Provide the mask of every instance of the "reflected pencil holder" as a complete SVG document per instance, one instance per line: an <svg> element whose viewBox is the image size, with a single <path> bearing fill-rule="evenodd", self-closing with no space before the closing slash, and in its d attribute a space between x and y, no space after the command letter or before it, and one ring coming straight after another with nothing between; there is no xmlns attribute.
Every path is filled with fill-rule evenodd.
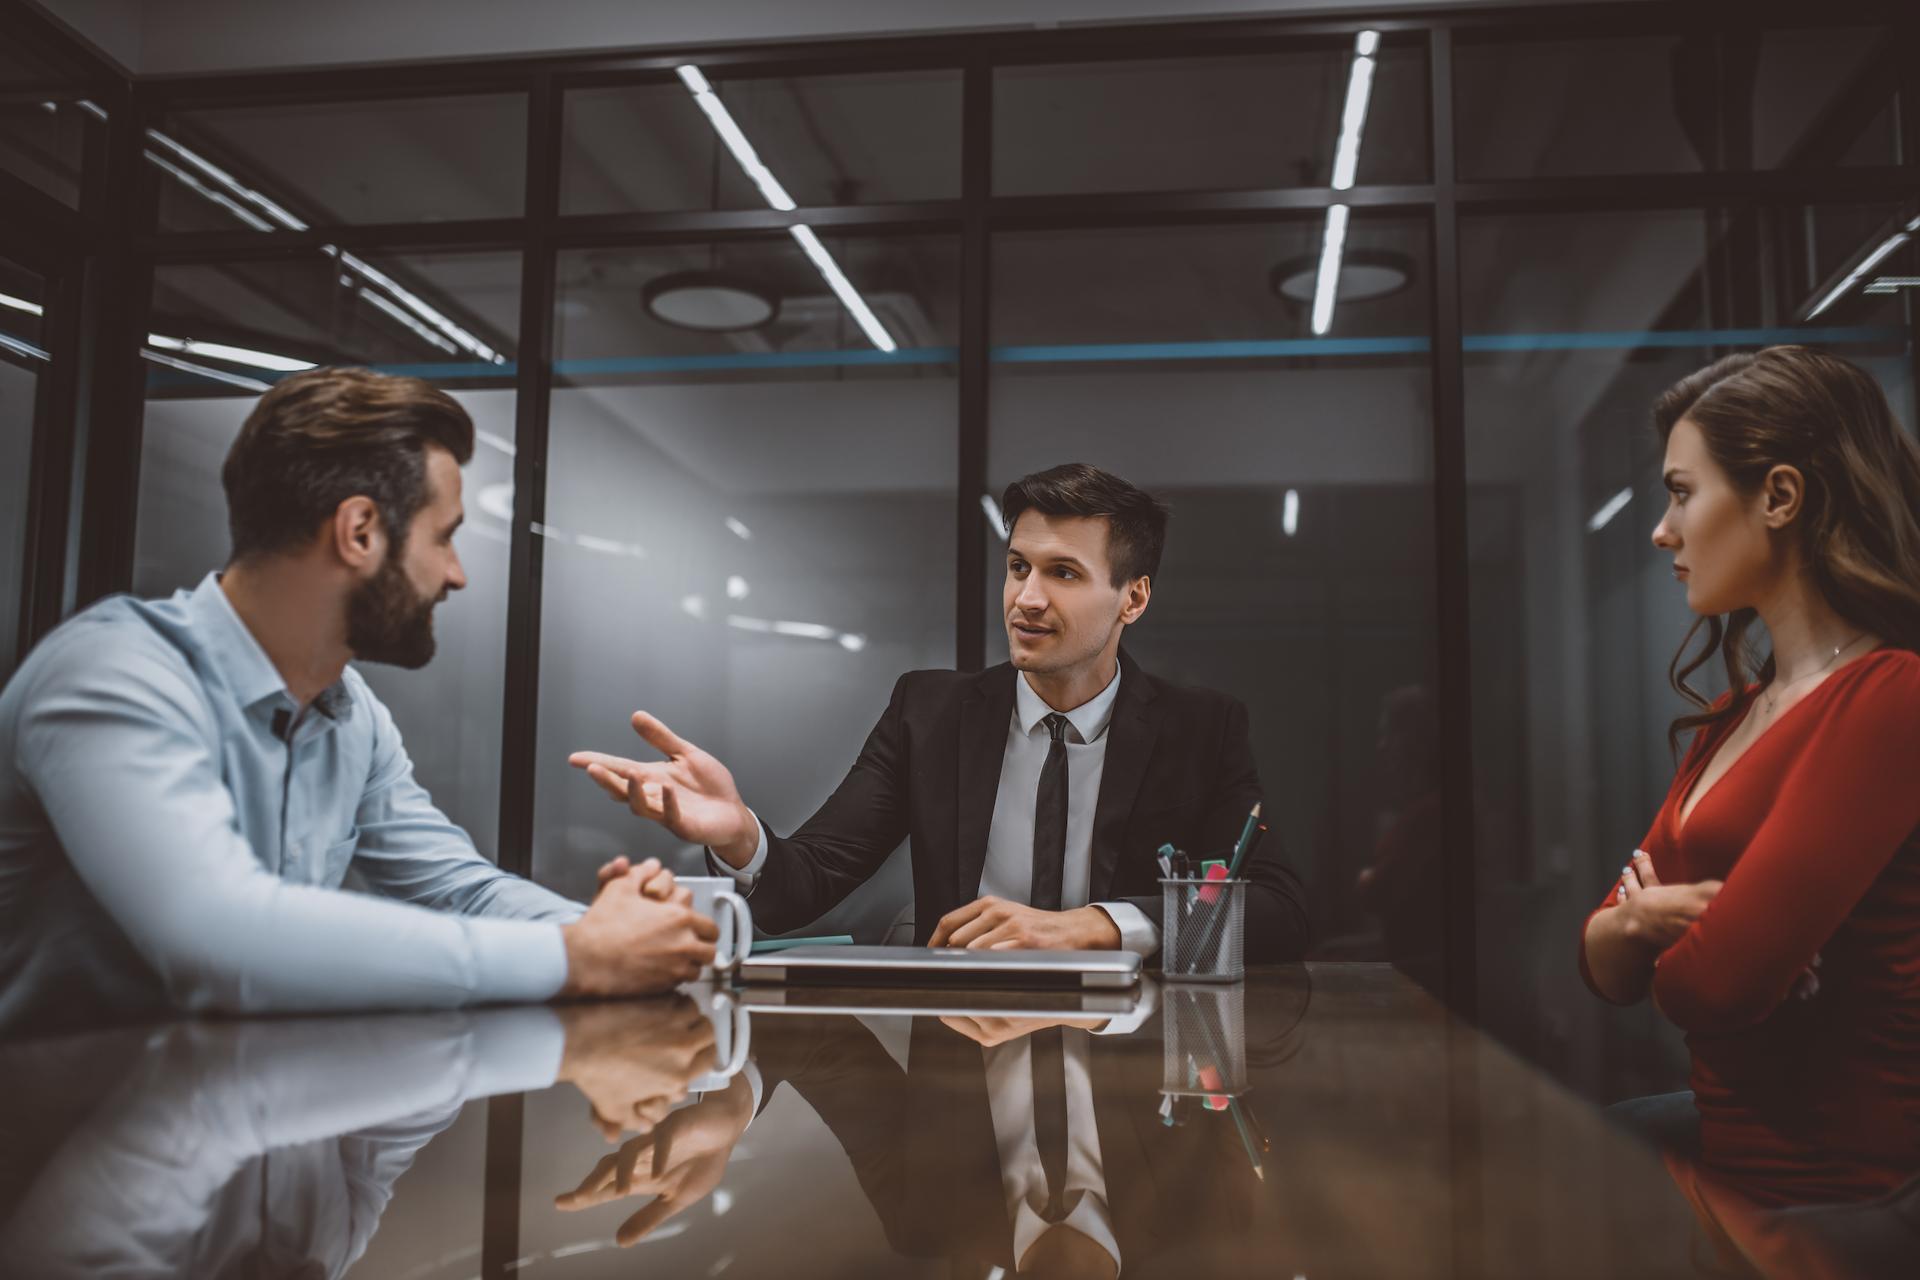
<svg viewBox="0 0 1920 1280"><path fill-rule="evenodd" d="M1188 985L1164 989L1161 1002L1164 1053L1162 1093L1175 1096L1232 1096L1245 1090L1247 1083L1244 985Z"/></svg>
<svg viewBox="0 0 1920 1280"><path fill-rule="evenodd" d="M1233 982L1244 978L1244 940L1247 881L1241 880L1162 879L1163 911L1161 965L1164 978L1170 981L1195 982Z"/></svg>

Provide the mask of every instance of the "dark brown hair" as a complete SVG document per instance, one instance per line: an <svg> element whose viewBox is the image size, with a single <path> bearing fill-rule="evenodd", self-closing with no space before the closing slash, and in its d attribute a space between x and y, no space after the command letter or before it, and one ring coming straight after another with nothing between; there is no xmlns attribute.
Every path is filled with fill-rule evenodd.
<svg viewBox="0 0 1920 1280"><path fill-rule="evenodd" d="M444 448L463 466L473 456L474 427L466 411L446 393L419 378L386 375L358 368L321 368L291 375L263 395L247 418L223 465L222 480L227 497L233 561L279 551L309 539L347 498L363 495L374 501L395 551L403 545L413 517L426 499L426 449L430 444Z"/></svg>
<svg viewBox="0 0 1920 1280"><path fill-rule="evenodd" d="M1920 449L1898 424L1880 387L1863 369L1839 357L1795 345L1729 356L1677 382L1656 401L1653 418L1664 442L1683 418L1698 427L1710 455L1742 495L1754 495L1773 466L1794 466L1804 478L1803 510L1794 527L1814 582L1826 602L1848 623L1900 649L1920 649ZM1776 673L1771 653L1751 675L1748 632L1758 616L1751 608L1697 619L1670 666L1670 684L1697 709L1674 720L1668 742L1677 756L1682 735L1738 715ZM1719 711L1686 680L1719 651L1733 697ZM1707 644L1689 659L1687 650L1704 627Z"/></svg>
<svg viewBox="0 0 1920 1280"><path fill-rule="evenodd" d="M1169 509L1162 501L1113 474L1084 463L1070 463L1022 477L1006 489L1001 506L1006 532L1010 534L1020 515L1029 510L1048 516L1101 517L1108 520L1111 585L1120 587L1140 577L1156 575L1165 543Z"/></svg>

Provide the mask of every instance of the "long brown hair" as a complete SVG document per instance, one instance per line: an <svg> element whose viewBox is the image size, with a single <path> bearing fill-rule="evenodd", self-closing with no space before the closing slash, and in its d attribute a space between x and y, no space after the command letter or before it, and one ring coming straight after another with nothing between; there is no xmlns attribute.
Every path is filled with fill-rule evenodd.
<svg viewBox="0 0 1920 1280"><path fill-rule="evenodd" d="M1743 496L1755 493L1773 466L1797 467L1805 481L1803 512L1795 527L1815 584L1827 603L1847 622L1897 648L1920 649L1920 448L1899 426L1880 387L1866 372L1843 358L1799 346L1780 346L1725 357L1674 384L1654 404L1654 420L1664 442L1683 418L1698 427L1709 453ZM1697 619L1669 667L1670 684L1696 709L1671 724L1668 743L1677 757L1682 736L1738 715L1777 674L1772 653L1751 673L1748 633L1758 615L1750 608ZM1718 651L1733 695L1718 712L1687 680ZM1687 650L1704 627L1706 644L1690 658Z"/></svg>

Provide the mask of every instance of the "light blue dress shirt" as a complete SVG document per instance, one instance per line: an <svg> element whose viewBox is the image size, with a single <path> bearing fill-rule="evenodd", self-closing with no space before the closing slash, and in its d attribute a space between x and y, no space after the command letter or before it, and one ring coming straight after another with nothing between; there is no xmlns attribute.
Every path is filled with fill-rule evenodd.
<svg viewBox="0 0 1920 1280"><path fill-rule="evenodd" d="M0 1027L85 1021L165 1008L236 1013L447 1006L550 999L565 984L566 960L559 926L583 908L488 863L419 785L391 715L351 667L303 713L211 573L196 589L159 601L113 598L83 612L43 640L0 694ZM341 889L351 867L371 894Z"/></svg>

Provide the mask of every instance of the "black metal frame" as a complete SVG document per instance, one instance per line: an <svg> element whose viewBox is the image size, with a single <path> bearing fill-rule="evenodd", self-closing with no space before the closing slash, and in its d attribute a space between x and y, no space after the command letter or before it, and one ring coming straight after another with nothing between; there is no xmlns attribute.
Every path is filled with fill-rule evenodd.
<svg viewBox="0 0 1920 1280"><path fill-rule="evenodd" d="M278 259L329 244L380 250L518 250L522 255L514 514L509 578L499 844L502 866L531 871L543 543L530 532L544 511L556 255L565 248L699 242L767 236L796 222L870 234L940 231L958 236L961 248L954 652L963 669L985 664L986 520L977 500L987 482L989 256L996 231L1251 222L1313 216L1332 204L1426 215L1432 232L1433 460L1437 652L1445 766L1450 998L1471 1017L1477 988L1467 572L1464 372L1458 232L1463 217L1492 213L1681 208L1745 209L1794 200L1903 199L1920 186L1920 18L1905 0L1847 0L1810 19L1799 5L1762 0L1734 5L1486 3L1441 11L1392 9L1363 14L708 48L130 81L31 10L5 10L0 29L20 22L40 41L63 40L97 80L111 119L105 163L93 165L77 212L0 173L0 252L35 250L57 282L52 339L57 349L48 427L35 449L28 640L97 595L131 586L144 372L138 356L156 265ZM1872 22L1893 29L1908 154L1904 165L1820 172L1716 172L1462 182L1454 176L1453 50L1466 41L1570 38ZM1342 47L1362 28L1426 45L1433 170L1427 182L1354 187L1015 197L992 195L992 96L996 67ZM561 214L558 163L568 89L674 82L673 66L694 59L728 77L950 68L962 81L961 191L956 198L889 205L606 215ZM156 232L158 181L140 158L146 124L192 109L504 92L527 97L526 203L521 216L448 223L332 227L305 232Z"/></svg>

